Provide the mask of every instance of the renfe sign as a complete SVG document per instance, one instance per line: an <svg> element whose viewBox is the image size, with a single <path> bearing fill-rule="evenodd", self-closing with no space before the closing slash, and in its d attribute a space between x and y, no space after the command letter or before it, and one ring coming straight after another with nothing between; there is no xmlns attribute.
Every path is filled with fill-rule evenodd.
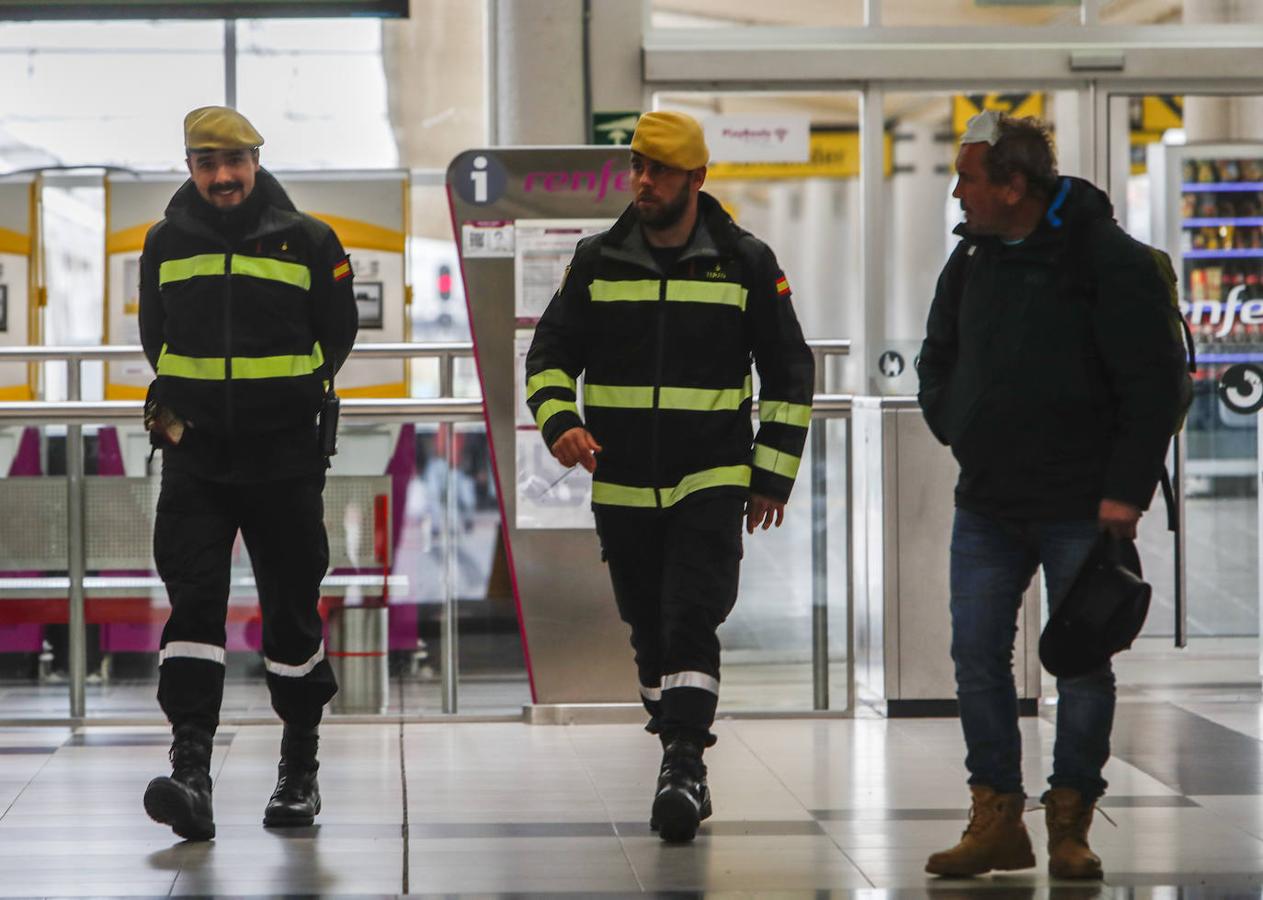
<svg viewBox="0 0 1263 900"><path fill-rule="evenodd" d="M630 171L624 166L615 171L613 159L606 159L599 171L574 169L568 170L527 172L523 180L523 192L541 191L550 193L561 192L591 193L593 201L601 201L612 190L617 193L629 192Z"/></svg>
<svg viewBox="0 0 1263 900"><path fill-rule="evenodd" d="M1221 337L1230 333L1237 321L1244 325L1263 325L1263 299L1241 299L1245 289L1245 285L1238 285L1231 290L1224 302L1208 301L1180 302L1180 309L1188 321L1190 326L1195 329L1204 324L1218 326L1215 335Z"/></svg>

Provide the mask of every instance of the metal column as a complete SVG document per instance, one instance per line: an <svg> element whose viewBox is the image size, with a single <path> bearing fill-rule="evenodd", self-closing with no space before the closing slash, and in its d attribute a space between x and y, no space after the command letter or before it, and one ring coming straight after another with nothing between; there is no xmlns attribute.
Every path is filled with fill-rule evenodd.
<svg viewBox="0 0 1263 900"><path fill-rule="evenodd" d="M817 418L810 423L810 445L812 457L811 476L812 576L812 644L813 708L817 710L829 709L828 579L827 550L827 419ZM824 393L828 355L816 354L814 393Z"/></svg>
<svg viewBox="0 0 1263 900"><path fill-rule="evenodd" d="M86 653L86 630L84 582L86 567L85 491L82 436L82 426L78 424L67 425L66 438L67 511L68 530L69 620L69 658L70 712L71 718L83 718L85 713ZM81 400L81 362L78 358L67 359L68 398L72 403Z"/></svg>
<svg viewBox="0 0 1263 900"><path fill-rule="evenodd" d="M457 696L458 662L457 657L458 621L455 542L458 534L458 519L456 501L459 458L456 448L456 423L449 423L445 426L447 434L445 453L447 463L445 515L445 534L443 547L444 567L444 604L441 629L442 667L441 673L442 707L444 713L457 713Z"/></svg>

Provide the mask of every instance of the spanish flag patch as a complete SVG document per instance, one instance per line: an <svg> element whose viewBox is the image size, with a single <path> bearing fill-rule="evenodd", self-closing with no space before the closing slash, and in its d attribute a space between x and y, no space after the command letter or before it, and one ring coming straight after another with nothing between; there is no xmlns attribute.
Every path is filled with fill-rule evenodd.
<svg viewBox="0 0 1263 900"><path fill-rule="evenodd" d="M782 274L781 274L776 283L776 289L778 296L785 297L789 296L791 292L789 284L786 277Z"/></svg>
<svg viewBox="0 0 1263 900"><path fill-rule="evenodd" d="M341 261L334 266L332 272L333 280L336 282L351 276L352 272L349 257L344 257Z"/></svg>

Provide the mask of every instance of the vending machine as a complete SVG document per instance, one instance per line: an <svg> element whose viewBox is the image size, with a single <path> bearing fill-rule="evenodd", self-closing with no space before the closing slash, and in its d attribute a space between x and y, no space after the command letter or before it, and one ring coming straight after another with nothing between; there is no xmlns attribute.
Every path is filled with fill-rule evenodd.
<svg viewBox="0 0 1263 900"><path fill-rule="evenodd" d="M1224 143L1220 144L1151 145L1149 154L1154 242L1169 251L1179 279L1179 300L1194 337L1198 360L1194 403L1187 420L1189 492L1218 494L1252 490L1256 473L1258 445L1256 417L1234 412L1218 401L1216 386L1225 367L1240 362L1263 363L1263 144Z"/></svg>

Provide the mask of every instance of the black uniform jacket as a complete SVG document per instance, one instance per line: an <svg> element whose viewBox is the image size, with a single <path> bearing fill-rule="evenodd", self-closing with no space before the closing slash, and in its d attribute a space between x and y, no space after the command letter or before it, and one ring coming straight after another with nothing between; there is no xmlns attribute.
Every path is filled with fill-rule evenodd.
<svg viewBox="0 0 1263 900"><path fill-rule="evenodd" d="M182 442L164 450L164 464L216 480L255 481L320 472L326 463L319 449L315 423L326 386L349 353L359 326L348 259L331 227L297 210L274 177L260 168L254 189L243 204L226 215L205 202L189 180L173 196L162 219L146 235L141 263L140 320L142 344L157 374L150 395L189 424Z"/></svg>
<svg viewBox="0 0 1263 900"><path fill-rule="evenodd" d="M951 448L960 465L956 505L983 514L1047 520L1096 518L1100 501L1109 497L1147 510L1161 473L1168 443L1183 414L1190 391L1173 272L1167 255L1129 237L1114 221L1108 197L1086 181L1065 176L1037 230L1016 246L955 230L962 237L939 279L918 364L920 405L935 436Z"/></svg>
<svg viewBox="0 0 1263 900"><path fill-rule="evenodd" d="M528 404L549 447L568 429L585 424L602 448L594 477L593 504L647 509L672 507L690 496L756 492L784 502L789 496L807 435L813 389L813 360L793 311L788 284L770 248L738 226L711 196L699 194L699 221L689 242L669 271L661 271L649 250L632 206L609 231L581 241L564 281L539 322L526 362ZM760 378L760 430L755 439L751 422L752 358ZM584 374L582 419L576 401L576 382Z"/></svg>

